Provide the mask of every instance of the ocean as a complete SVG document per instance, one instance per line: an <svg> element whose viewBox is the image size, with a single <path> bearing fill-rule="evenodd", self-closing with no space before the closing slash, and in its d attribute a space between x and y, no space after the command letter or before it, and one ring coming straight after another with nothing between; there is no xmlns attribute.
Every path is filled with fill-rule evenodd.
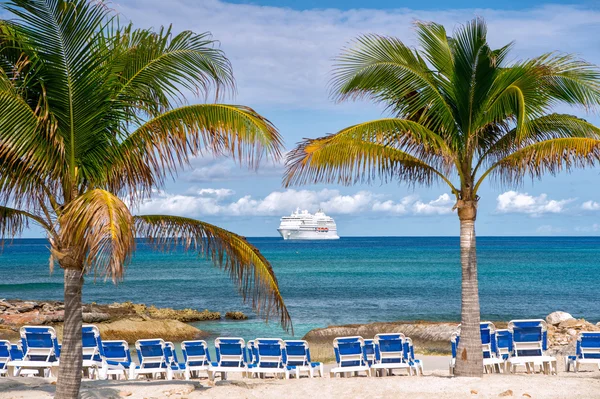
<svg viewBox="0 0 600 399"><path fill-rule="evenodd" d="M270 238L248 238L271 261L279 282L281 291L292 317L296 337L301 337L311 329L331 325L403 320L459 321L460 317L460 283L459 242L457 237L350 237L332 241L287 241ZM594 322L600 321L600 237L478 237L480 295L482 318L494 321L521 318L543 318L552 311L562 310ZM247 306L243 305L234 285L225 274L197 256L180 252L166 253L153 252L146 244L140 243L123 281L117 285L100 277L87 276L83 297L85 302L109 303L129 301L162 307L206 309L222 312L240 310L251 316L247 321L200 322L195 324L213 336L270 337L291 337L274 322L267 324L255 317ZM0 252L0 298L18 298L32 300L62 300L62 272L58 267L51 276L49 271L47 241L40 239L17 239Z"/></svg>

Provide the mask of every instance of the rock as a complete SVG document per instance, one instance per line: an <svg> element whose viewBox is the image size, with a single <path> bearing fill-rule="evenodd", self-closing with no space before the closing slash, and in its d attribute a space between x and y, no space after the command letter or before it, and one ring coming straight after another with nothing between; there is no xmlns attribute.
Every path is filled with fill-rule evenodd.
<svg viewBox="0 0 600 399"><path fill-rule="evenodd" d="M572 315L566 312L560 311L556 311L551 313L546 317L546 322L551 325L557 325L564 321L571 319L574 319Z"/></svg>
<svg viewBox="0 0 600 399"><path fill-rule="evenodd" d="M513 391L509 389L510 390L507 390L499 394L498 396L502 397L513 396Z"/></svg>
<svg viewBox="0 0 600 399"><path fill-rule="evenodd" d="M582 320L578 320L573 318L571 319L565 320L561 322L560 321L559 328L566 329L571 328L575 328L574 327L580 328L585 326L585 320L581 319Z"/></svg>
<svg viewBox="0 0 600 399"><path fill-rule="evenodd" d="M132 395L133 393L129 391L120 391L119 394L120 397L128 397Z"/></svg>
<svg viewBox="0 0 600 399"><path fill-rule="evenodd" d="M567 332L568 335L573 337L577 335L578 334L576 330L574 329L568 329Z"/></svg>
<svg viewBox="0 0 600 399"><path fill-rule="evenodd" d="M24 313L29 312L35 309L39 305L35 302L21 302L12 307L19 313Z"/></svg>
<svg viewBox="0 0 600 399"><path fill-rule="evenodd" d="M533 396L529 395L531 394L525 393L521 396L530 398Z"/></svg>
<svg viewBox="0 0 600 399"><path fill-rule="evenodd" d="M477 390L473 390L473 388L470 392L471 394L476 395L478 394L478 391Z"/></svg>
<svg viewBox="0 0 600 399"><path fill-rule="evenodd" d="M107 321L111 319L110 315L106 313L94 312L90 312L88 313L84 313L82 314L83 322L88 323L92 323L103 322Z"/></svg>
<svg viewBox="0 0 600 399"><path fill-rule="evenodd" d="M439 353L448 353L450 345L448 343L452 334L457 331L458 323L436 322L417 321L413 322L378 322L367 324L361 324L337 326L331 326L324 328L313 329L302 338L310 343L325 344L330 345L335 337L346 336L361 336L366 339L373 338L376 334L383 333L402 333L412 338L414 345L422 350Z"/></svg>
<svg viewBox="0 0 600 399"><path fill-rule="evenodd" d="M249 317L242 312L238 311L234 312L228 312L225 314L225 318L227 319L234 320L247 320L248 318Z"/></svg>
<svg viewBox="0 0 600 399"><path fill-rule="evenodd" d="M191 340L205 337L206 333L188 324L175 320L168 319L160 320L154 319L149 321L131 318L111 322L98 324L99 329L103 340L109 340L120 339L132 343L139 339L146 339L160 337L167 341L180 342L186 340Z"/></svg>

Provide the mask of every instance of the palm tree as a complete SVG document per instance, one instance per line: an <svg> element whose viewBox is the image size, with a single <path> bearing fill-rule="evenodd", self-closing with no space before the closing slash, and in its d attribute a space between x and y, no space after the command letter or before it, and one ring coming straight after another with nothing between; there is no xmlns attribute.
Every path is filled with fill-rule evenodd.
<svg viewBox="0 0 600 399"><path fill-rule="evenodd" d="M190 105L184 101L184 93L202 94L232 92L234 84L230 63L208 34L198 34L188 31L174 34L169 27L155 31L119 25L114 13L99 1L75 0L12 0L2 4L17 19L0 21L0 203L0 239L17 236L31 223L41 226L49 238L51 264L56 263L64 270L65 321L56 398L77 398L80 386L82 357L81 338L81 298L84 275L89 272L103 275L115 281L120 280L136 245L135 237L147 238L157 249L171 249L179 246L204 255L231 276L246 301L262 316L279 315L283 328L291 328L291 321L270 263L242 237L213 225L189 218L157 215L134 216L130 210L157 190L195 155L209 153L230 155L255 167L263 156L280 157L282 142L279 133L270 122L248 107L210 103Z"/></svg>
<svg viewBox="0 0 600 399"><path fill-rule="evenodd" d="M396 38L373 35L361 36L337 58L332 81L332 92L338 101L366 98L385 105L392 117L367 122L346 128L332 135L303 141L288 156L284 185L315 183L339 183L347 185L377 179L427 185L442 182L448 186L456 199L455 207L459 216L462 277L461 334L456 370L458 376L480 376L482 372L482 355L479 331L480 315L475 238L475 224L480 187L487 177L505 184L517 184L526 176L535 177L596 163L600 154L600 130L586 121L570 115L554 113L554 107L562 104L591 108L600 104L600 72L596 67L572 56L552 53L528 60L507 63L512 43L492 51L486 39L486 26L483 20L477 19L457 28L449 38L444 27L434 23L415 23L420 49L412 49Z"/></svg>

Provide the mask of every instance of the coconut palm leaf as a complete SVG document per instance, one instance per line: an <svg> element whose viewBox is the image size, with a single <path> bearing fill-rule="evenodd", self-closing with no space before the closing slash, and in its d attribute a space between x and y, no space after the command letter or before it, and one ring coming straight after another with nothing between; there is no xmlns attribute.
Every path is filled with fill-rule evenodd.
<svg viewBox="0 0 600 399"><path fill-rule="evenodd" d="M203 93L207 94L213 85L217 91L232 89L234 84L231 66L229 61L221 50L217 48L209 33L197 34L187 30L173 36L171 25L156 32L145 29L134 30L131 24L119 32L116 42L118 47L112 62L122 84L118 89L117 98L124 102L130 102L143 112L153 116L171 107L173 101L180 103L185 93L181 90L186 90L193 94Z"/></svg>
<svg viewBox="0 0 600 399"><path fill-rule="evenodd" d="M268 155L273 159L278 159L281 153L282 139L275 127L266 119L250 108L244 106L216 104L199 104L181 107L164 113L148 121L137 129L115 149L108 178L112 186L117 192L125 188L132 191L142 188L147 192L156 187L161 185L167 175L173 175L177 169L187 164L191 156L207 153L230 155L235 159L247 161L251 167L256 167L263 156Z"/></svg>
<svg viewBox="0 0 600 399"><path fill-rule="evenodd" d="M0 206L0 245L4 244L5 239L19 236L29 225L29 221L32 215L27 212L12 208L3 206Z"/></svg>
<svg viewBox="0 0 600 399"><path fill-rule="evenodd" d="M349 49L337 58L331 84L333 96L340 101L351 99L370 98L388 105L389 109L398 117L419 121L426 120L428 128L435 129L441 125L450 132L454 131L454 119L445 91L437 84L441 81L436 79L423 59L398 39L373 35L367 35L357 38L355 47Z"/></svg>
<svg viewBox="0 0 600 399"><path fill-rule="evenodd" d="M511 183L520 182L524 176L528 175L534 178L541 178L545 173L554 175L562 171L570 171L574 168L579 168L595 166L600 162L600 139L596 138L578 137L559 138L541 141L518 150L501 159L483 174L476 186L476 190L481 183L488 175L505 183Z"/></svg>
<svg viewBox="0 0 600 399"><path fill-rule="evenodd" d="M82 259L86 268L95 270L115 281L122 278L125 266L128 262L135 248L135 236L133 230L133 218L125 204L116 196L105 190L96 189L88 191L70 203L60 217L61 233L61 245L72 250L68 255L77 259ZM63 254L58 251L53 251L54 258L60 260Z"/></svg>
<svg viewBox="0 0 600 399"><path fill-rule="evenodd" d="M284 328L293 330L291 319L279 290L278 283L271 265L261 253L243 237L213 225L193 219L173 216L151 215L135 216L136 230L138 236L146 239L156 248L162 250L170 250L181 246L187 251L195 251L209 259L218 267L226 271L237 286L245 302L250 304L257 313L267 319L274 314L280 314L280 323Z"/></svg>

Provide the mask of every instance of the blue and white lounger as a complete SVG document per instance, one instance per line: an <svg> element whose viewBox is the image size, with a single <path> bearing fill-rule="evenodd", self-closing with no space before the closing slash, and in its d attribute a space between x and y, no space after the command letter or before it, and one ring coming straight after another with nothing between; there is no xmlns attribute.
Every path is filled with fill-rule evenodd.
<svg viewBox="0 0 600 399"><path fill-rule="evenodd" d="M513 344L512 333L507 329L497 329L496 332L496 352L498 356L506 361L512 352L513 348Z"/></svg>
<svg viewBox="0 0 600 399"><path fill-rule="evenodd" d="M450 375L454 375L454 369L456 365L456 360L458 348L458 345L460 340L460 336L458 332L456 332L451 335L450 341L451 345L451 358L449 368L449 373Z"/></svg>
<svg viewBox="0 0 600 399"><path fill-rule="evenodd" d="M365 360L368 366L370 367L375 363L376 359L376 354L375 341L372 339L365 339L363 349Z"/></svg>
<svg viewBox="0 0 600 399"><path fill-rule="evenodd" d="M101 371L106 368L104 365L104 353L99 330L95 325L84 325L82 328L82 338L83 370L88 372L88 378L101 379Z"/></svg>
<svg viewBox="0 0 600 399"><path fill-rule="evenodd" d="M7 365L10 360L11 362L11 342L4 340L0 340L0 376L4 376L8 375L8 369Z"/></svg>
<svg viewBox="0 0 600 399"><path fill-rule="evenodd" d="M284 356L285 344L282 339L262 338L258 338L254 340L254 345L256 348L256 362L251 364L248 368L248 372L253 376L258 375L263 376L266 374L273 374L276 376L281 376L287 379L289 378L289 370L284 364Z"/></svg>
<svg viewBox="0 0 600 399"><path fill-rule="evenodd" d="M310 349L307 341L301 340L286 340L285 342L284 363L292 375L294 375L299 379L301 372L308 372L309 377L313 379L315 370L318 371L320 377L323 377L324 373L323 368L323 364L319 362L311 362Z"/></svg>
<svg viewBox="0 0 600 399"><path fill-rule="evenodd" d="M392 375L392 370L397 369L403 369L407 370L409 374L412 374L410 365L405 357L404 350L404 346L406 338L403 333L391 333L389 334L377 334L374 339L375 344L376 356L375 362L371 365L371 369L375 371L376 375L383 376L388 374Z"/></svg>
<svg viewBox="0 0 600 399"><path fill-rule="evenodd" d="M252 364L257 362L257 354L256 350L255 341L250 339L247 343L247 358L248 364Z"/></svg>
<svg viewBox="0 0 600 399"><path fill-rule="evenodd" d="M540 319L534 319L530 320L514 320L509 322L508 329L512 332L513 344L513 350L507 362L510 371L516 372L518 366L525 366L528 373L535 371L535 367L539 366L545 374L556 374L557 370L556 365L556 358L546 355L547 345L547 326L545 321Z"/></svg>
<svg viewBox="0 0 600 399"><path fill-rule="evenodd" d="M133 379L137 376L135 374L136 364L132 361L128 343L123 340L113 340L111 341L103 341L102 343L105 362L103 373L103 377L107 378L110 376L115 376L118 378L123 375L125 379Z"/></svg>
<svg viewBox="0 0 600 399"><path fill-rule="evenodd" d="M228 372L237 372L242 373L242 377L245 377L248 371L246 358L245 341L241 338L228 338L220 337L215 339L216 362L212 362L212 363L208 370L209 379L213 382L216 373L221 373L221 379L226 381Z"/></svg>
<svg viewBox="0 0 600 399"><path fill-rule="evenodd" d="M505 369L505 359L498 354L498 347L495 327L493 323L487 321L485 322L480 322L480 331L483 359L483 368L486 373L491 373L493 370L498 372ZM450 364L450 375L454 375L454 370L456 363L456 359L460 337L460 330L451 336L451 344L452 356Z"/></svg>
<svg viewBox="0 0 600 399"><path fill-rule="evenodd" d="M186 380L188 380L192 377L199 377L199 372L202 371L208 372L211 361L207 343L203 340L197 340L195 341L185 341L181 343L181 347L185 363L185 371L184 375Z"/></svg>
<svg viewBox="0 0 600 399"><path fill-rule="evenodd" d="M165 342L165 358L167 363L168 369L168 378L169 380L176 376L184 377L186 370L186 366L185 362L180 362L177 355L176 351L175 346L172 342Z"/></svg>
<svg viewBox="0 0 600 399"><path fill-rule="evenodd" d="M136 341L136 347L139 363L133 371L134 378L137 378L141 375L149 375L155 379L159 376L163 376L166 380L173 376L169 371L165 354L165 342L161 339L144 339Z"/></svg>
<svg viewBox="0 0 600 399"><path fill-rule="evenodd" d="M570 371L571 367L577 373L581 364L594 364L600 369L600 332L581 332L578 337L576 347L576 352L575 356L568 356L565 360L566 371Z"/></svg>
<svg viewBox="0 0 600 399"><path fill-rule="evenodd" d="M414 346L410 337L406 337L404 344L404 353L405 359L409 364L413 372L418 376L423 374L423 364L421 360L415 358L414 350Z"/></svg>
<svg viewBox="0 0 600 399"><path fill-rule="evenodd" d="M330 370L330 375L333 379L337 374L348 373L353 373L357 376L359 372L365 372L370 378L371 374L370 368L367 363L364 351L364 339L358 335L353 337L341 337L335 338L333 342L335 358L336 358L337 366Z"/></svg>
<svg viewBox="0 0 600 399"><path fill-rule="evenodd" d="M499 373L501 370L505 370L505 362L503 358L499 356L497 350L498 348L497 343L496 330L494 324L488 321L480 323L480 331L482 344L483 358L483 363L484 371L488 373L495 371Z"/></svg>
<svg viewBox="0 0 600 399"><path fill-rule="evenodd" d="M60 354L60 348L57 338L55 329L51 327L41 326L23 326L20 330L22 349L24 353L22 360L12 360L7 364L8 370L8 375L21 375L25 371L36 370L40 376L56 376L58 371L58 362Z"/></svg>

